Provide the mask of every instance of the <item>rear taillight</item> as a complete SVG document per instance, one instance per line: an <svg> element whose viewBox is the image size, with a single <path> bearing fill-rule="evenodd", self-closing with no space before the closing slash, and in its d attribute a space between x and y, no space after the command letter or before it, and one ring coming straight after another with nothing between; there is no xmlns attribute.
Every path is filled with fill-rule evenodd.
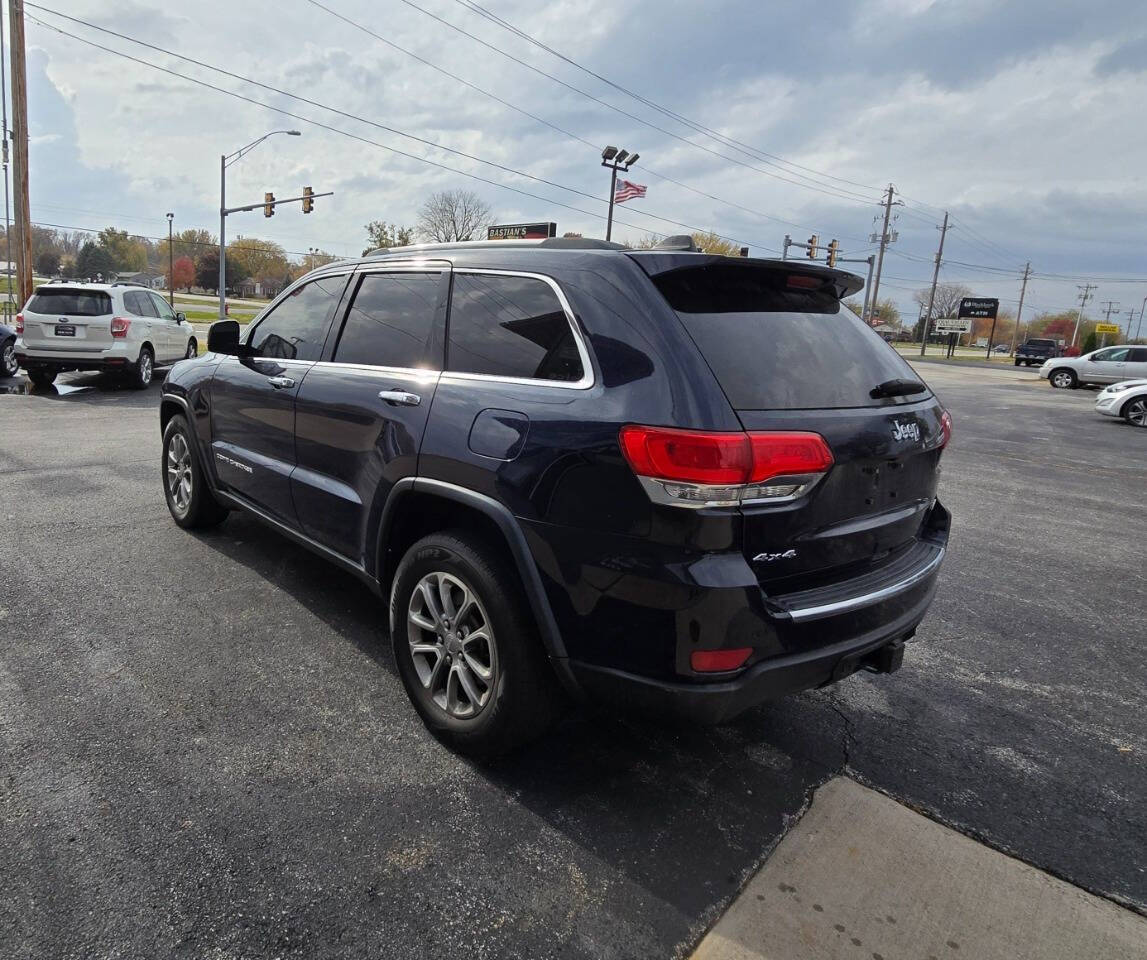
<svg viewBox="0 0 1147 960"><path fill-rule="evenodd" d="M111 321L110 328L111 334L113 338L126 338L130 327L130 319L123 317L113 317Z"/></svg>
<svg viewBox="0 0 1147 960"><path fill-rule="evenodd" d="M830 468L834 458L824 438L812 432L711 432L628 425L620 429L619 440L622 453L654 502L687 507L731 506L754 501L777 502L794 499L808 492Z"/></svg>
<svg viewBox="0 0 1147 960"><path fill-rule="evenodd" d="M951 438L953 426L951 414L946 410L943 410L940 418L942 434L941 450L947 445Z"/></svg>
<svg viewBox="0 0 1147 960"><path fill-rule="evenodd" d="M24 333L25 325L23 314L19 313L15 318L16 334L20 335Z"/></svg>

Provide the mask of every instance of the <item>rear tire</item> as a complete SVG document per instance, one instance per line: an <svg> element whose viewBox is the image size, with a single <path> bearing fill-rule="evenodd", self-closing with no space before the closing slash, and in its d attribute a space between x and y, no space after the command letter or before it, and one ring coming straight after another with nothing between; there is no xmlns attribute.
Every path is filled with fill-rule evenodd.
<svg viewBox="0 0 1147 960"><path fill-rule="evenodd" d="M32 383L38 386L48 386L52 384L56 378L58 373L56 370L48 368L37 368L28 370L28 376Z"/></svg>
<svg viewBox="0 0 1147 960"><path fill-rule="evenodd" d="M1078 385L1078 378L1074 371L1068 368L1056 368L1049 375L1049 383L1053 388L1062 389L1075 389Z"/></svg>
<svg viewBox="0 0 1147 960"><path fill-rule="evenodd" d="M487 758L503 754L543 735L565 709L564 695L548 662L516 572L492 552L486 542L466 532L452 531L429 535L410 547L396 571L391 597L392 642L399 672L411 702L431 732L452 749L474 757Z"/></svg>
<svg viewBox="0 0 1147 960"><path fill-rule="evenodd" d="M131 368L129 374L129 384L133 389L144 390L150 386L154 372L154 355L150 347L144 344L141 348L138 360Z"/></svg>
<svg viewBox="0 0 1147 960"><path fill-rule="evenodd" d="M1015 362L1015 366L1019 367L1023 361L1016 359Z"/></svg>
<svg viewBox="0 0 1147 960"><path fill-rule="evenodd" d="M186 418L181 415L174 415L163 432L161 462L161 474L166 501L173 520L184 529L200 529L218 525L227 515L228 509L218 502L208 487L196 445Z"/></svg>
<svg viewBox="0 0 1147 960"><path fill-rule="evenodd" d="M1147 428L1147 397L1140 396L1131 399L1126 402L1123 407L1121 413L1123 417L1128 423L1141 428Z"/></svg>
<svg viewBox="0 0 1147 960"><path fill-rule="evenodd" d="M189 341L186 353L184 359L194 359L198 354L197 342L193 336Z"/></svg>

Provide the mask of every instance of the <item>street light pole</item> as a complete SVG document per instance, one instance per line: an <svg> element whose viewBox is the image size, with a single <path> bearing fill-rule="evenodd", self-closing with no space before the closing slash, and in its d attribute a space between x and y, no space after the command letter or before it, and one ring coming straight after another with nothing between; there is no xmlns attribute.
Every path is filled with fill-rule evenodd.
<svg viewBox="0 0 1147 960"><path fill-rule="evenodd" d="M169 304L174 309L174 285L173 262L173 240L172 227L174 214L169 211L166 215L169 225Z"/></svg>
<svg viewBox="0 0 1147 960"><path fill-rule="evenodd" d="M629 168L639 159L639 153L630 154L624 149L619 149L613 146L608 146L602 150L602 166L611 169L611 183L608 208L606 237L606 241L610 241L611 237L616 191L617 173L619 169L623 172L628 172Z"/></svg>
<svg viewBox="0 0 1147 960"><path fill-rule="evenodd" d="M301 132L297 130L275 130L267 133L241 148L228 155L221 155L220 170L220 224L219 247L219 295L218 318L222 321L226 316L225 288L226 280L226 256L225 221L228 212L226 206L226 168L237 162L264 140L276 134L284 134L292 136L300 136Z"/></svg>

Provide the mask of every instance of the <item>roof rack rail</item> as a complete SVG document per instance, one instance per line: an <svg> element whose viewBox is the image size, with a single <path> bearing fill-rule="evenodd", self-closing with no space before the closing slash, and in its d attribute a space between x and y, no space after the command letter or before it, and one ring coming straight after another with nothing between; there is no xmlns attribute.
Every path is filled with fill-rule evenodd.
<svg viewBox="0 0 1147 960"><path fill-rule="evenodd" d="M615 242L591 238L575 237L555 237L543 239L538 246L543 248L558 249L589 249L612 250L623 250L627 248L623 245Z"/></svg>

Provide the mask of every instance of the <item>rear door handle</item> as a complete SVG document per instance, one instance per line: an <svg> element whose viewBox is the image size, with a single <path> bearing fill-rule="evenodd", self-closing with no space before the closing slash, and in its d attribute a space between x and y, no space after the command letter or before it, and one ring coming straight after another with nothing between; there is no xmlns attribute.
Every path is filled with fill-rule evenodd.
<svg viewBox="0 0 1147 960"><path fill-rule="evenodd" d="M411 406L418 406L421 402L421 397L416 394L399 390L385 390L379 392L378 397L383 400L391 404L395 404Z"/></svg>
<svg viewBox="0 0 1147 960"><path fill-rule="evenodd" d="M282 376L274 376L268 378L268 382L277 389L288 388L295 386L296 381L290 377Z"/></svg>

